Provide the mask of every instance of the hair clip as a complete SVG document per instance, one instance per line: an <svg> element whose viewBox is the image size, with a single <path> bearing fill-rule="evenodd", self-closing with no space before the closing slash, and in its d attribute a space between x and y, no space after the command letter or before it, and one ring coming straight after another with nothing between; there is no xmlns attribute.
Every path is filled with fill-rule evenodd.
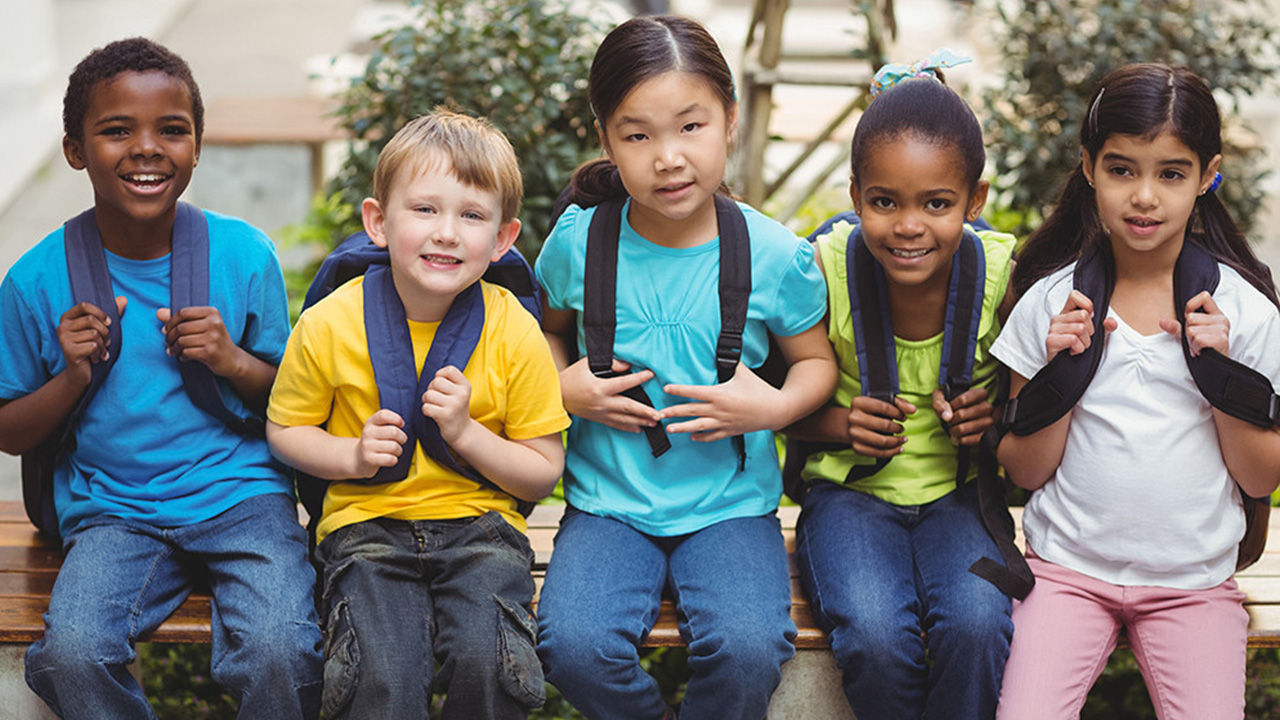
<svg viewBox="0 0 1280 720"><path fill-rule="evenodd" d="M1220 172L1215 172L1214 180L1208 189L1208 192L1215 192L1221 184L1223 180L1223 177Z"/></svg>
<svg viewBox="0 0 1280 720"><path fill-rule="evenodd" d="M972 62L971 58L958 55L945 47L936 51L925 59L910 65L892 63L883 65L876 73L870 88L871 99L873 100L882 92L905 80L917 77L930 77L938 81L937 70L961 64Z"/></svg>
<svg viewBox="0 0 1280 720"><path fill-rule="evenodd" d="M1095 136L1098 132L1098 123L1097 116L1100 103L1106 87L1102 87L1099 91L1092 104L1088 116L1090 135Z"/></svg>

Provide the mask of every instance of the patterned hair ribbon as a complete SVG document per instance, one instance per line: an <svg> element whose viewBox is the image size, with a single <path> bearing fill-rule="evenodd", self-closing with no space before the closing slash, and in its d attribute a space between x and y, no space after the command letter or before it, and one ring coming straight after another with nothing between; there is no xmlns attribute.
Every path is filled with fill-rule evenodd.
<svg viewBox="0 0 1280 720"><path fill-rule="evenodd" d="M925 59L910 65L896 64L885 64L875 74L871 87L871 97L872 101L882 92L905 80L917 77L930 77L938 80L937 70L971 62L972 58L964 57L944 48L936 51Z"/></svg>

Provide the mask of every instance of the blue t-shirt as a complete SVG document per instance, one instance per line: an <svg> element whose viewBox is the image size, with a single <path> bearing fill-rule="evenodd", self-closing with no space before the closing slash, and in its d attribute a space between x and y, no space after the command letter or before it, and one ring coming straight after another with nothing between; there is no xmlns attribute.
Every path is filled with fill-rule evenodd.
<svg viewBox="0 0 1280 720"><path fill-rule="evenodd" d="M264 438L239 436L209 414L194 406L185 392L176 359L166 355L164 334L156 310L170 305L170 258L137 261L106 253L115 295L129 299L121 320L122 344L117 361L88 407L75 432L76 449L55 473L55 498L62 535L69 538L81 522L101 514L138 519L159 526L180 526L209 519L250 497L268 493L292 493L282 465L273 459ZM56 332L61 316L74 305L66 263L63 228L57 229L32 248L10 269L0 288L0 398L15 399L34 392L66 367ZM242 220L206 211L210 236L210 304L218 308L230 337L243 349L275 366L281 359L289 331L287 303L280 265L269 237ZM223 401L232 412L246 416L247 410L225 380L218 379Z"/></svg>
<svg viewBox="0 0 1280 720"><path fill-rule="evenodd" d="M775 510L782 490L774 436L767 430L746 435L747 463L738 471L739 458L731 439L697 444L686 434L670 434L672 448L659 458L652 457L645 434L621 432L576 416L569 432L565 485L567 501L585 511L623 521L650 535L667 536L689 533L730 518L758 516ZM633 370L653 369L656 377L642 386L658 409L691 401L662 392L666 384L716 385L715 348L720 328L718 284L719 274L719 239L691 248L669 248L655 244L638 235L626 220L627 205L621 225L617 277L617 329L613 356L630 363ZM768 334L791 336L806 330L824 319L827 292L810 245L783 226L741 203L751 240L752 280L742 357L747 367L758 367L768 354ZM579 354L585 356L582 323L585 248L593 210L571 206L558 221L537 260L536 271L551 308L577 312Z"/></svg>

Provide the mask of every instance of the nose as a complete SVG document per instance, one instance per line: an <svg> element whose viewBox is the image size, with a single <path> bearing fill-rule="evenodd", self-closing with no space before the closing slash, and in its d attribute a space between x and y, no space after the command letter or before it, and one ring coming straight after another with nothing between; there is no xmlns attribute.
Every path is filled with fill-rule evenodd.
<svg viewBox="0 0 1280 720"><path fill-rule="evenodd" d="M458 243L457 221L455 217L447 214L441 216L439 223L437 223L433 239L436 244L446 246L452 246Z"/></svg>
<svg viewBox="0 0 1280 720"><path fill-rule="evenodd" d="M1146 208L1155 206L1158 202L1158 198L1155 189L1155 182L1153 178L1142 178L1137 183L1133 191L1133 195L1131 199L1132 204L1136 207Z"/></svg>
<svg viewBox="0 0 1280 720"><path fill-rule="evenodd" d="M658 172L668 172L682 168L685 162L681 145L678 141L664 141L659 144L655 160L655 167Z"/></svg>
<svg viewBox="0 0 1280 720"><path fill-rule="evenodd" d="M147 128L139 128L132 135L133 141L132 154L136 156L145 157L155 157L161 155L161 147L157 133Z"/></svg>
<svg viewBox="0 0 1280 720"><path fill-rule="evenodd" d="M906 211L901 213L894 225L894 233L901 237L916 237L924 232L924 224L921 220L918 213L911 211Z"/></svg>

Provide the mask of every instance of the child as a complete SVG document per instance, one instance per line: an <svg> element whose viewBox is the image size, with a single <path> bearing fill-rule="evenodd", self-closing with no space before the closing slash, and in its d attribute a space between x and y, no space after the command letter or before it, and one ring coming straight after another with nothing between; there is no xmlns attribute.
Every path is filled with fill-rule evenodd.
<svg viewBox="0 0 1280 720"><path fill-rule="evenodd" d="M975 234L965 226L978 220L989 190L981 176L985 160L981 127L965 101L935 76L936 68L967 59L934 57L897 75L888 65L877 74L872 99L853 136L850 195L861 224L840 223L818 239L818 259L828 282L829 332L842 371L833 403L788 430L790 437L839 445L808 457L802 476L809 484L797 530L797 561L800 578L842 670L844 695L860 720L911 718L993 718L1012 629L1009 597L968 569L980 557L1002 557L980 518L977 463L960 462L992 424L997 363L988 352L1000 329L1014 237L989 231ZM973 356L972 387L949 399L940 385L953 259L966 243L980 243L985 264L977 278L982 301ZM848 279L847 256L863 245L883 283L900 391L890 401L870 396L860 358L875 341L859 335L850 308L859 300ZM864 318L880 311L863 307Z"/></svg>
<svg viewBox="0 0 1280 720"><path fill-rule="evenodd" d="M362 202L363 224L375 244L388 248L393 289L386 302L401 304L408 322L415 368L422 367L437 335L447 340L448 310L468 300L467 291L482 293L483 325L477 347L465 367L446 365L431 374L419 408L451 450L494 486L481 485L436 462L414 444L407 478L388 484L369 484L378 469L395 465L416 422L379 403L387 378L373 375L364 310L372 275L350 281L304 313L290 340L269 407L268 437L276 456L305 472L331 481L318 530L317 555L324 565L322 610L327 620L324 709L327 718L427 718L436 660L440 660L445 718L521 718L544 701L544 680L534 646L532 554L516 499L536 501L551 493L563 469L562 430L568 426L553 360L535 320L505 288L478 282L490 263L503 255L518 237L522 182L515 154L505 137L486 122L443 110L407 123L381 151L374 177L374 197Z"/></svg>
<svg viewBox="0 0 1280 720"><path fill-rule="evenodd" d="M209 306L171 310L170 266L178 203L199 157L204 112L198 88L184 60L148 40L136 38L112 43L85 56L70 76L64 103L64 155L72 168L86 170L96 196L87 231L100 238L115 295L115 308L73 302L63 228L53 232L15 263L0 289L0 432L6 453L27 452L57 431L89 384L92 367L120 355L75 427L74 444L56 470L53 490L66 556L52 594L44 636L26 653L27 682L55 713L64 718L155 717L128 666L135 658L134 641L159 625L186 598L194 583L207 578L214 598L212 676L240 699L240 718L316 718L321 678L320 634L312 601L315 574L306 557L307 538L298 520L292 484L260 435L238 434L187 397L179 363L201 363L219 377L228 411L263 410L289 330L283 277L270 238L241 220L205 211L209 237ZM118 311L121 345L108 344L109 311Z"/></svg>
<svg viewBox="0 0 1280 720"><path fill-rule="evenodd" d="M550 235L536 266L548 300L543 325L560 369L566 409L577 418L570 431L565 487L567 504L539 602L540 648L550 681L587 717L656 719L671 715L654 682L640 667L637 646L653 625L665 587L676 601L693 673L679 714L681 718L763 718L794 638L786 552L775 513L782 486L772 432L815 409L834 389L835 364L820 325L826 301L810 245L751 208L721 200L727 212L744 217L749 240L750 290L740 360L730 365L731 379L718 385L715 360L722 297L717 293L727 239L716 212L737 112L731 74L713 38L696 22L666 15L630 19L609 33L595 54L588 86L606 158L578 169L573 180L575 198ZM587 240L593 215L608 206L586 207L603 198L627 199L617 238L616 334L612 370L631 373L610 379L593 375L586 358L574 361L592 342L583 338L584 294L601 292L584 278ZM747 368L762 364L772 334L790 366L781 389L775 389ZM622 394L642 388L652 407Z"/></svg>
<svg viewBox="0 0 1280 720"><path fill-rule="evenodd" d="M1103 79L1080 131L1081 158L1052 214L1026 244L1013 281L1020 298L993 352L1011 369L1013 396L1060 350L1077 355L1094 342L1106 342L1096 374L1076 406L1058 421L1025 437L1005 434L998 453L1013 482L1034 492L1023 515L1029 561L1037 579L1035 590L1012 610L1016 632L1000 698L999 718L1076 718L1124 627L1160 718L1243 718L1247 619L1233 574L1244 525L1240 494L1262 497L1276 489L1280 464L1280 433L1246 423L1211 407L1192 381L1179 339L1185 331L1193 355L1210 348L1252 367L1280 387L1280 314L1268 270L1257 261L1214 192L1221 154L1219 112L1209 87L1187 69L1141 63L1120 68ZM1174 319L1173 268L1185 246L1196 245L1217 258L1221 277L1215 293L1201 293L1186 304L1186 327ZM1083 253L1096 249L1114 261L1114 289L1108 307L1097 307L1072 285L1074 266ZM1093 313L1105 312L1104 337L1093 335Z"/></svg>

